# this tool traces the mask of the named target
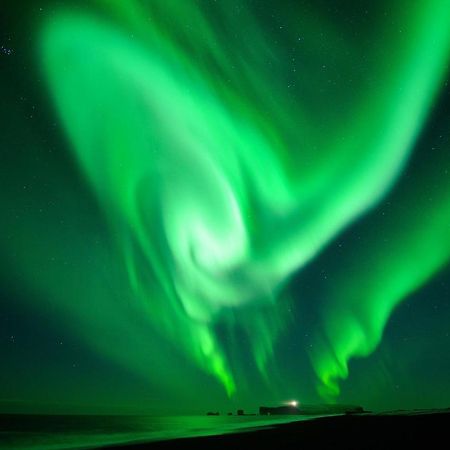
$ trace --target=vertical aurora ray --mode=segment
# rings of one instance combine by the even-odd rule
[[[318,388],[320,393],[326,398],[332,398],[339,393],[339,379],[345,379],[348,375],[348,363],[351,358],[369,356],[380,342],[384,328],[394,308],[428,281],[437,272],[447,264],[450,258],[450,239],[449,228],[450,206],[450,186],[447,181],[435,184],[434,188],[424,194],[417,191],[414,200],[404,205],[406,213],[402,211],[402,217],[397,216],[379,231],[384,239],[372,239],[370,244],[360,249],[357,267],[350,268],[352,281],[343,275],[330,294],[327,309],[322,312],[323,326],[316,339],[316,345],[310,352],[313,364],[320,381]],[[406,233],[400,224],[410,224]],[[430,196],[434,199],[430,209]],[[427,209],[425,216],[420,212]]]
[[[405,29],[400,37],[385,23],[377,45],[389,50],[389,57],[375,48],[366,65],[372,81],[362,90],[347,89],[348,102],[341,117],[327,121],[325,138],[320,113],[309,115],[314,103],[299,96],[293,107],[286,91],[278,88],[273,102],[266,93],[278,84],[264,68],[256,47],[274,56],[277,50],[248,10],[242,10],[251,32],[241,49],[227,49],[197,2],[149,2],[147,10],[134,2],[116,2],[108,7],[125,22],[120,25],[89,12],[61,11],[45,24],[41,33],[40,58],[56,107],[81,167],[105,211],[124,260],[137,305],[153,327],[208,373],[215,375],[230,396],[237,388],[230,358],[216,331],[216,325],[224,322],[246,331],[257,367],[263,375],[284,320],[277,298],[289,278],[318,254],[337,234],[381,200],[402,172],[444,76],[450,49],[450,3],[445,0],[422,1],[407,11],[398,8],[397,20]],[[362,307],[365,318],[356,325],[350,311],[354,297],[343,294],[323,312],[323,328],[331,344],[312,356],[313,365],[322,383],[320,390],[325,396],[339,391],[335,379],[346,377],[348,358],[367,355],[375,348],[393,306],[428,279],[448,259],[446,249],[426,259],[419,266],[401,267],[404,256],[393,261],[389,271],[378,270],[387,287],[382,299],[373,293],[369,279]],[[403,255],[420,239],[445,226],[442,210],[433,211],[428,224],[412,228],[398,244],[398,255]],[[195,17],[199,29],[187,33],[178,17]],[[346,50],[336,46],[336,59],[344,65]],[[229,64],[235,60],[240,74],[230,73]],[[230,35],[240,28],[228,18]],[[208,71],[204,62],[208,57],[217,71]],[[428,245],[439,247],[439,238],[432,238]],[[352,333],[340,331],[347,322]],[[195,48],[199,58],[195,59],[189,51]],[[324,111],[330,107],[325,102],[318,109]],[[402,283],[387,281],[398,276]],[[225,20],[227,11],[217,10]],[[305,81],[300,70],[298,83]]]

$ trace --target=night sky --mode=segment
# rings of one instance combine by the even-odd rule
[[[379,1],[199,0],[7,1],[0,16],[0,208],[0,411],[60,412],[193,413],[214,410],[256,409],[261,404],[338,402],[360,404],[370,409],[450,407],[450,0]]]

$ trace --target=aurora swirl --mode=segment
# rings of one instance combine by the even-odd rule
[[[450,4],[448,0],[415,1],[411,7],[400,1],[389,12],[389,21],[381,13],[371,38],[358,44],[345,35],[340,39],[325,18],[308,10],[302,17],[296,15],[281,38],[276,40],[250,5],[235,1],[212,5],[195,1],[140,2],[129,0],[97,3],[83,9],[61,8],[37,26],[37,57],[58,122],[68,139],[68,146],[107,223],[107,232],[116,249],[113,253],[123,277],[119,289],[131,290],[127,302],[138,313],[155,343],[143,344],[139,352],[156,352],[158,339],[170,342],[185,359],[220,382],[228,396],[239,395],[245,371],[235,338],[244,334],[251,360],[263,380],[272,380],[280,336],[296,324],[285,305],[303,301],[302,292],[289,293],[292,280],[313,263],[337,239],[385,200],[403,176],[443,85],[450,60]],[[382,340],[383,332],[395,308],[444,269],[450,256],[450,184],[436,172],[432,174],[440,183],[411,188],[404,203],[382,223],[382,235],[371,235],[364,246],[355,244],[351,273],[337,269],[332,287],[326,290],[317,311],[319,322],[312,327],[312,345],[307,350],[319,395],[332,402],[340,393],[340,381],[348,378],[351,359],[371,356]],[[103,293],[100,301],[89,284],[82,293],[90,301],[55,300],[62,312],[79,321],[88,342],[95,326],[108,320],[117,328],[132,334],[133,325],[121,317],[124,306],[116,307]],[[97,338],[96,348],[107,357],[146,376],[151,367],[136,367],[123,347],[109,348]],[[297,56],[288,73],[277,67],[286,47],[300,45]],[[58,297],[52,280],[36,282],[52,298]],[[84,317],[90,302],[108,313]],[[435,200],[432,205],[420,195],[425,188]],[[289,10],[280,12],[286,24],[289,20]],[[239,23],[231,12],[239,9]],[[360,57],[363,61],[356,71],[354,65]]]

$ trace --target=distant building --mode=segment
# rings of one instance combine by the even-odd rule
[[[326,404],[324,405],[303,405],[299,406],[287,405],[275,407],[269,407],[261,406],[259,409],[259,415],[321,415],[344,414],[356,414],[365,412],[364,408],[360,406],[350,405],[330,405]]]
[[[261,406],[259,409],[259,414],[262,415],[296,415],[301,414],[300,410],[296,407],[291,405],[284,405],[286,406],[272,407],[267,407]]]

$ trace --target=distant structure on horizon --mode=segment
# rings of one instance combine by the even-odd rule
[[[259,411],[259,415],[314,415],[337,414],[357,414],[366,412],[363,407],[352,405],[304,405],[298,406],[290,405],[286,405],[275,407],[260,406]]]
[[[285,405],[275,407],[259,406],[259,415],[305,415],[309,416],[318,415],[349,414],[353,414],[368,413],[362,406],[350,405],[330,404],[308,405],[300,405],[295,401]],[[255,413],[246,414],[243,409],[239,409],[235,412],[237,416],[255,416]],[[221,414],[217,411],[210,411],[205,415],[212,416],[218,416]],[[229,416],[233,415],[232,411],[227,413]]]
[[[243,409],[238,409],[236,415],[239,416],[255,416],[258,414],[254,413],[245,413]],[[220,414],[220,412],[216,412],[210,411],[205,414],[208,416],[219,416]],[[228,416],[232,416],[233,414],[232,412],[228,412],[227,414]]]

